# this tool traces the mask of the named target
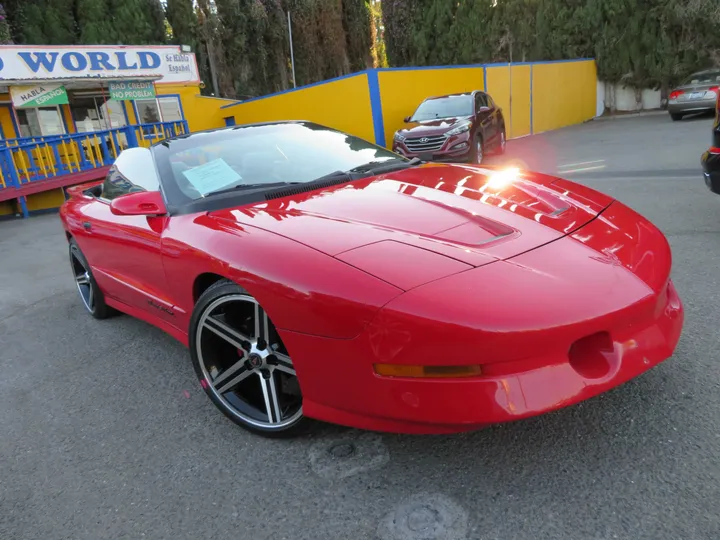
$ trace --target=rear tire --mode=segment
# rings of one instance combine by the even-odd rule
[[[680,113],[670,113],[670,118],[671,116],[672,121],[678,121],[682,120],[684,115]]]
[[[105,319],[118,313],[106,305],[103,294],[96,282],[92,273],[90,266],[75,240],[71,239],[69,242],[69,254],[71,267],[77,288],[82,302],[87,311],[96,319]]]
[[[311,423],[303,414],[300,387],[291,358],[272,322],[258,302],[246,291],[230,280],[223,279],[210,286],[199,298],[194,308],[190,324],[189,347],[193,366],[201,385],[212,402],[225,416],[248,431],[267,437],[291,437],[305,432]]]

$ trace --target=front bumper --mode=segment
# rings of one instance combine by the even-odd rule
[[[701,162],[703,169],[703,175],[705,183],[709,190],[716,194],[720,194],[720,153],[706,151],[702,157]]]
[[[302,362],[297,367],[304,396],[303,407],[305,415],[320,420],[367,430],[418,434],[451,433],[474,430],[490,425],[538,415],[572,405],[607,391],[647,371],[672,355],[680,336],[683,323],[683,308],[672,282],[668,282],[662,305],[657,306],[658,317],[612,330],[612,349],[599,353],[586,352],[586,359],[571,359],[569,349],[558,349],[515,361],[495,364],[493,373],[465,379],[419,379],[380,377],[372,369],[373,359],[377,359],[377,340],[383,337],[367,333],[353,340],[333,340],[292,333],[282,336],[289,350],[323,351],[323,356],[313,355],[313,367]],[[421,359],[430,362],[435,354],[442,353],[442,343],[433,343],[431,336],[427,343],[427,358]],[[471,362],[473,346],[468,343],[466,358]]]

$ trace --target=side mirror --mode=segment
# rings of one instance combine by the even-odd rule
[[[491,110],[491,108],[487,106],[481,106],[478,110],[478,114],[486,114],[490,112]]]
[[[111,211],[114,215],[129,216],[155,216],[167,214],[167,210],[161,195],[160,191],[141,191],[143,192],[130,193],[116,198],[111,201],[110,206]]]
[[[406,116],[403,121],[405,122],[403,123],[409,123],[411,118],[410,116]]]

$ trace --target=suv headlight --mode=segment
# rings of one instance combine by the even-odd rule
[[[457,135],[467,131],[470,129],[471,123],[469,122],[464,122],[464,123],[458,126],[447,132],[447,135],[451,136],[453,135]]]
[[[402,135],[398,132],[396,132],[394,136],[394,141],[400,143],[404,141],[406,137]]]

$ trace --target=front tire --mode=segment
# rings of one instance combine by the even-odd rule
[[[302,395],[293,363],[272,322],[262,307],[248,292],[230,280],[221,280],[207,289],[197,301],[190,323],[189,346],[193,365],[202,387],[215,406],[233,422],[254,433],[270,437],[296,435],[305,429],[308,423],[302,412]]]
[[[503,126],[499,135],[497,151],[496,152],[498,156],[504,155],[506,151],[507,142],[506,135],[506,131],[504,126]]]
[[[105,319],[115,314],[116,311],[106,305],[103,294],[96,282],[93,276],[90,266],[75,240],[71,239],[69,243],[69,254],[71,267],[77,288],[82,302],[87,311],[96,319]]]
[[[484,157],[484,144],[482,138],[478,136],[475,141],[474,147],[471,152],[471,163],[476,164],[482,164]]]

